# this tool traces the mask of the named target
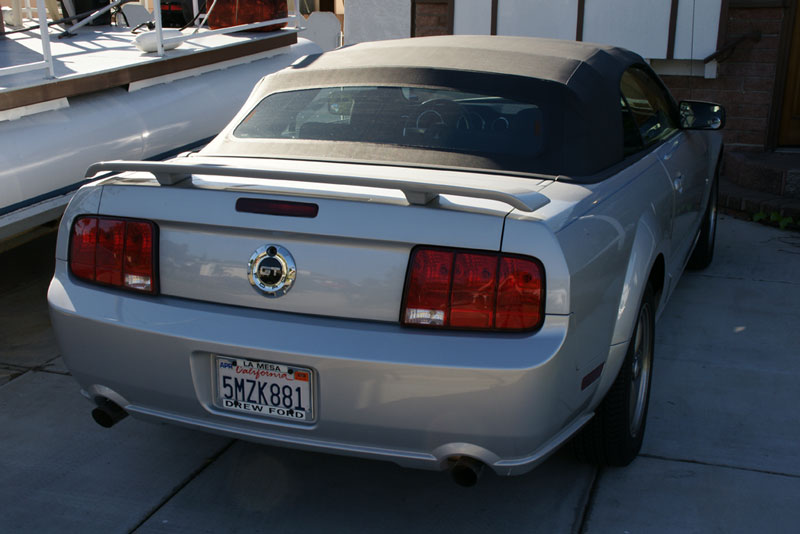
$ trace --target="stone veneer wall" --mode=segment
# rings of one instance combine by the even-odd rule
[[[768,124],[774,91],[781,30],[786,9],[781,7],[737,8],[731,7],[728,12],[726,44],[758,29],[762,35],[758,43],[748,40],[740,44],[730,56],[718,65],[718,77],[714,79],[685,76],[661,76],[677,100],[691,99],[713,101],[723,105],[727,113],[727,123],[723,132],[726,148],[739,150],[762,151],[767,143]]]
[[[414,35],[411,37],[418,37],[438,35],[446,35],[450,33],[449,26],[449,2],[440,0],[412,0],[414,7]]]

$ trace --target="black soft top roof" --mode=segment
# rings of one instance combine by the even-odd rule
[[[432,37],[360,43],[329,52],[308,57],[299,63],[274,75],[274,81],[279,84],[286,78],[296,83],[301,81],[300,73],[315,77],[341,74],[341,69],[373,70],[377,73],[388,68],[421,69],[448,69],[537,78],[567,85],[580,96],[589,97],[596,87],[581,84],[588,77],[618,93],[620,76],[631,64],[644,62],[641,57],[629,51],[615,47],[579,42],[539,38],[500,36],[438,36]]]
[[[502,36],[437,36],[430,37],[361,43],[322,54],[307,56],[286,69],[266,77],[254,92],[245,107],[251,107],[267,95],[289,90],[347,85],[413,85],[448,88],[526,100],[533,94],[545,94],[563,116],[551,117],[563,126],[549,149],[549,160],[530,168],[530,173],[563,174],[575,177],[593,175],[623,159],[622,130],[619,96],[621,75],[631,64],[646,65],[639,55],[617,47],[550,39]],[[332,143],[302,142],[302,151],[265,141],[261,152],[236,141],[229,126],[203,153],[297,157],[302,154],[315,159],[347,159],[451,167],[488,169],[524,172],[525,161],[501,161],[468,154],[444,154],[426,150],[328,146]]]

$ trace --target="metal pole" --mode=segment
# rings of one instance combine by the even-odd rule
[[[53,63],[50,45],[49,31],[49,27],[47,22],[46,9],[44,0],[37,0],[37,7],[39,22],[41,43],[42,45],[42,53],[48,69],[49,78],[55,78]]]
[[[18,27],[22,26],[21,0],[12,0],[12,14],[11,23],[12,27]]]
[[[195,22],[195,26],[198,27],[200,26],[200,21],[198,16],[199,10],[198,0],[192,0],[193,14],[193,15]]]
[[[155,0],[154,3],[153,13],[155,20],[155,26],[157,41],[157,55],[160,57],[164,55],[163,35],[162,28],[162,24],[160,4],[160,0]]]

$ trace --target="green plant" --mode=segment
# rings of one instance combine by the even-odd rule
[[[781,229],[785,229],[791,225],[793,226],[795,222],[793,218],[789,216],[783,216],[777,211],[773,211],[768,214],[762,210],[752,215],[752,220],[755,222],[764,222],[776,225]]]

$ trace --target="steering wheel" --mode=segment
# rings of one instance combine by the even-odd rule
[[[434,126],[444,126],[452,128],[466,129],[470,129],[469,117],[458,103],[444,98],[435,98],[420,104],[421,110],[416,119],[416,128],[428,128]]]

